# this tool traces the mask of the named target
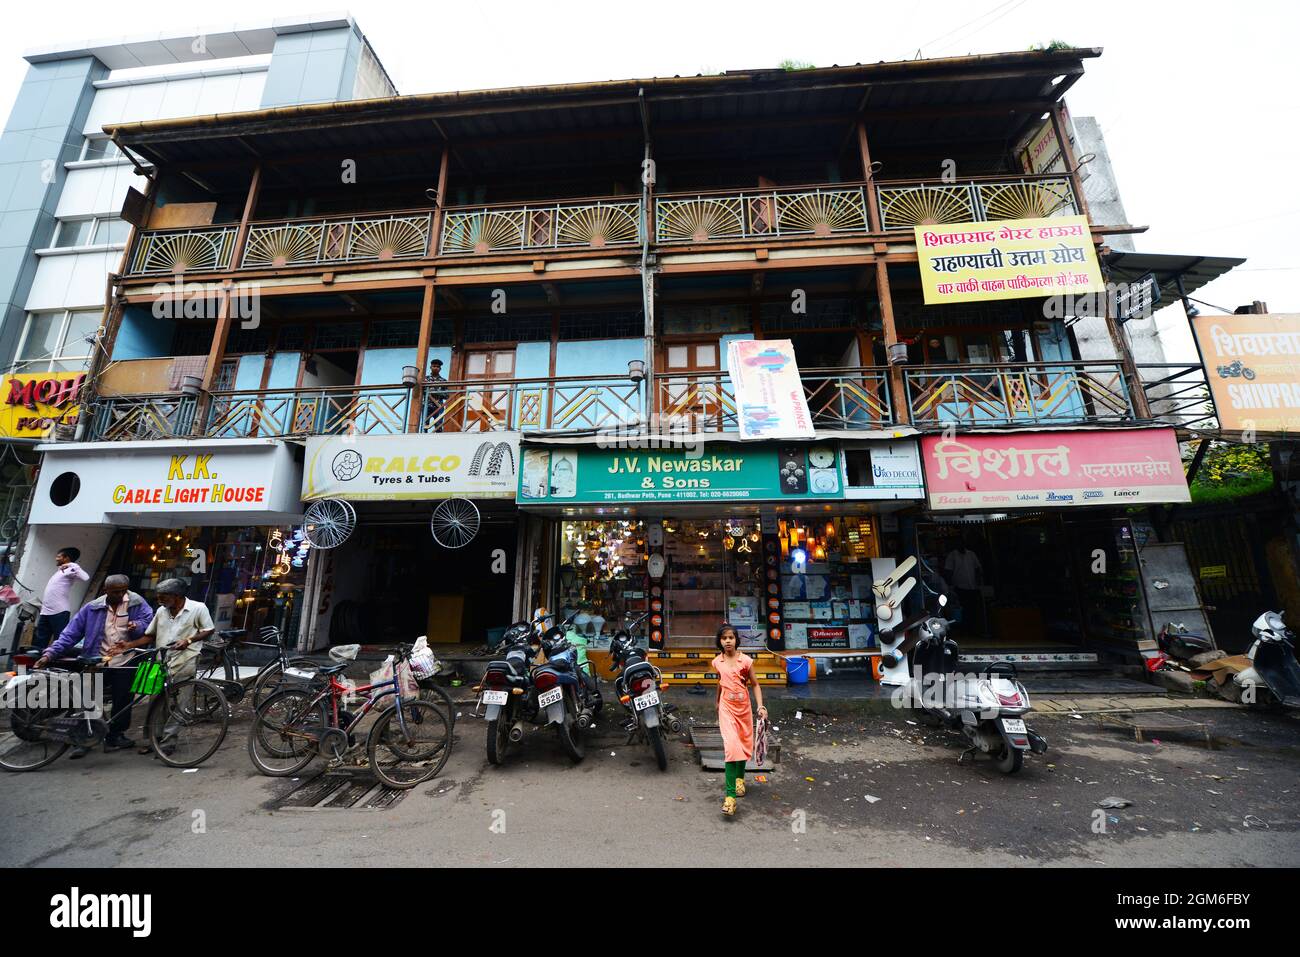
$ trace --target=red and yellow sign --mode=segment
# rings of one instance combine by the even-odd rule
[[[916,226],[914,231],[926,305],[1048,296],[1104,291],[1104,285],[1086,216],[1062,216],[1048,218]]]
[[[0,437],[41,439],[48,437],[56,424],[76,425],[79,413],[79,396],[86,377],[85,373],[47,373],[16,374],[4,377],[0,382]]]
[[[1223,431],[1300,432],[1300,314],[1247,314],[1227,316],[1197,316],[1191,322],[1203,356],[1220,426]]]

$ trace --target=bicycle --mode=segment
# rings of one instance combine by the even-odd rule
[[[48,686],[61,679],[69,686],[73,675],[117,668],[131,668],[134,676],[130,691],[132,706],[151,699],[145,722],[151,749],[167,765],[180,768],[197,767],[214,754],[226,738],[231,710],[219,685],[201,678],[171,680],[166,665],[167,654],[180,650],[167,646],[135,654],[121,665],[110,666],[97,659],[60,659],[60,664],[14,676],[5,686],[6,697],[23,691],[37,695],[41,677]],[[11,739],[0,743],[0,769],[13,772],[35,771],[54,762],[71,746],[94,747],[108,736],[109,720],[81,706],[13,708],[10,717]],[[14,659],[27,665],[36,659]]]
[[[291,656],[278,628],[267,625],[259,630],[257,642],[244,640],[247,630],[225,630],[206,640],[200,661],[198,677],[219,683],[231,704],[238,704],[251,687],[251,706],[255,709],[274,693],[288,686],[293,681],[284,674],[288,668],[313,669],[321,664],[317,659],[307,656]],[[246,686],[240,678],[240,648],[274,648],[277,657],[260,668],[250,685]]]
[[[375,776],[385,785],[406,790],[434,777],[448,761],[452,743],[451,722],[438,706],[420,697],[402,700],[398,668],[410,660],[412,645],[401,645],[391,679],[350,689],[338,677],[348,667],[348,660],[317,669],[314,675],[301,675],[311,681],[307,688],[288,688],[272,694],[257,709],[248,736],[248,753],[259,773],[277,777],[298,774],[320,755],[339,764],[357,744],[354,732],[362,720],[386,698],[395,698],[393,707],[383,708],[369,731],[365,744],[366,757]],[[343,709],[342,704],[348,693],[361,696],[364,703],[356,715]]]

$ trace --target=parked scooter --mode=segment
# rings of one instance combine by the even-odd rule
[[[1006,661],[990,664],[982,674],[957,674],[958,644],[948,636],[949,623],[942,615],[947,596],[939,595],[939,614],[923,611],[896,627],[906,636],[896,649],[881,657],[884,664],[892,667],[906,659],[911,661],[912,676],[905,692],[905,697],[948,728],[960,730],[971,746],[963,754],[979,751],[992,756],[999,771],[1013,774],[1021,769],[1026,750],[1040,755],[1047,750],[1047,741],[1026,724],[1025,717],[1031,709],[1028,693],[1019,681],[1013,663]]]
[[[613,666],[619,670],[614,682],[617,694],[627,713],[623,727],[629,733],[628,744],[638,738],[650,745],[660,771],[666,770],[668,764],[663,732],[665,728],[673,734],[680,734],[683,727],[675,706],[662,702],[658,693],[667,686],[661,683],[661,672],[645,658],[645,653],[637,645],[628,628],[619,628],[611,639],[610,653]],[[635,628],[649,613],[640,616],[630,622],[630,628]]]
[[[1295,633],[1284,623],[1284,612],[1269,611],[1258,617],[1252,626],[1252,634],[1255,640],[1246,654],[1253,664],[1232,678],[1242,688],[1242,701],[1263,706],[1279,706],[1289,709],[1300,709],[1300,665],[1296,660]]]

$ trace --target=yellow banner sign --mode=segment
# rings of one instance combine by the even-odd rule
[[[1081,215],[1049,218],[915,226],[915,237],[926,305],[1048,296],[1104,291],[1104,287],[1087,218]]]
[[[79,395],[86,376],[84,372],[56,372],[18,374],[7,376],[0,380],[0,437],[15,438],[47,438],[56,424],[76,425],[79,412]]]
[[[1191,322],[1201,350],[1221,429],[1225,431],[1282,432],[1300,431],[1300,314],[1247,314],[1227,316],[1197,316]]]

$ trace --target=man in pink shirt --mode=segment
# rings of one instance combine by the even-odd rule
[[[56,638],[69,623],[71,610],[70,592],[75,582],[88,580],[89,576],[77,563],[81,553],[75,546],[59,549],[55,557],[57,567],[46,586],[36,622],[34,644],[37,649],[44,649]]]

